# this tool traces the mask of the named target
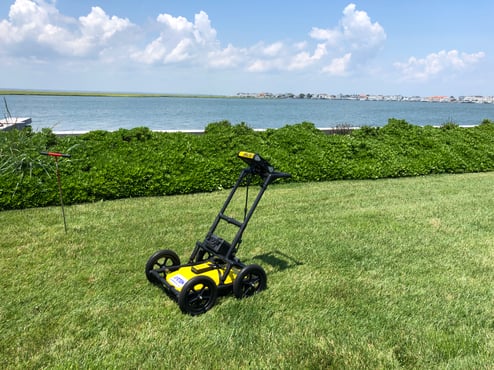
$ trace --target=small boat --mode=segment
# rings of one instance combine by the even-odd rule
[[[13,129],[22,129],[31,124],[32,122],[31,118],[27,117],[8,117],[0,120],[0,131],[7,131]]]

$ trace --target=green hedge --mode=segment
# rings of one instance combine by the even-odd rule
[[[322,181],[348,179],[371,179],[449,173],[492,171],[494,167],[494,124],[487,119],[473,128],[462,128],[450,122],[438,128],[414,126],[402,120],[391,119],[384,127],[363,127],[346,135],[328,135],[320,131],[311,123],[306,122],[261,132],[255,131],[243,123],[234,126],[227,121],[208,124],[203,135],[180,133],[156,133],[144,127],[114,131],[93,131],[80,136],[58,137],[47,128],[35,133],[30,130],[0,132],[0,210],[45,206],[59,204],[59,198],[54,158],[40,155],[40,151],[57,151],[70,154],[72,158],[61,158],[59,164],[65,203],[70,204],[131,197],[167,195],[211,191],[232,186],[243,166],[243,162],[236,158],[237,151],[244,150],[258,152],[271,161],[276,168],[292,174],[292,179],[282,181]]]

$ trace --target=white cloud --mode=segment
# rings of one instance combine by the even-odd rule
[[[203,10],[201,12],[195,15],[195,26],[194,33],[195,39],[198,44],[205,45],[212,45],[216,46],[217,41],[216,38],[217,33],[215,29],[211,27],[211,23],[207,14]]]
[[[314,27],[309,35],[314,39],[323,41],[330,61],[327,65],[322,68],[323,72],[336,75],[348,74],[353,70],[363,65],[377,54],[382,48],[386,39],[386,35],[382,26],[377,22],[373,23],[366,12],[357,10],[355,4],[351,3],[343,9],[343,16],[337,27],[330,29],[323,29]]]
[[[288,70],[292,70],[303,69],[308,67],[314,63],[322,59],[327,53],[326,44],[318,44],[313,54],[311,56],[308,52],[304,51],[297,54],[293,57],[288,65]]]
[[[219,50],[213,50],[208,53],[209,66],[213,68],[234,68],[242,64],[246,56],[246,50],[244,49],[235,48],[233,45],[229,44],[226,48]]]
[[[351,61],[352,55],[351,53],[346,53],[345,55],[339,58],[334,58],[331,62],[330,64],[329,64],[323,68],[323,72],[326,72],[332,75],[339,76],[343,76],[347,74],[348,73],[348,69]]]
[[[321,44],[316,45],[315,49],[312,53],[306,50],[306,43],[298,43],[287,45],[281,42],[277,42],[269,45],[259,43],[250,48],[244,53],[245,69],[250,72],[288,71],[307,69],[320,60],[326,55],[326,50],[325,45]]]
[[[323,40],[325,41],[327,45],[333,46],[337,45],[341,42],[342,38],[342,33],[340,30],[336,29],[333,30],[329,29],[322,29],[315,27],[313,27],[309,35],[314,39]]]
[[[216,38],[216,30],[212,28],[208,15],[202,11],[194,16],[194,22],[190,22],[183,16],[175,17],[169,14],[160,14],[156,19],[161,29],[160,35],[148,44],[142,51],[138,51],[132,54],[133,59],[144,63],[153,64],[157,63],[162,64],[175,63],[187,61],[194,63],[203,63],[207,61],[208,55],[213,55],[220,52],[219,43]]]
[[[89,56],[104,52],[107,47],[114,49],[118,45],[123,46],[128,37],[120,37],[135,27],[128,19],[123,19],[115,16],[109,17],[100,7],[93,7],[89,14],[76,19],[61,15],[55,6],[55,1],[49,2],[42,0],[16,0],[10,8],[9,19],[0,21],[0,52],[15,57],[34,57],[41,60],[54,54],[71,57]]]
[[[247,71],[252,72],[265,72],[273,68],[273,63],[259,59],[258,59],[256,60],[255,60],[247,66]]]
[[[330,76],[363,76],[357,72],[366,71],[368,77],[374,59],[382,49],[387,37],[383,27],[362,10],[358,10],[352,2],[343,9],[339,22],[330,28],[313,27],[306,36],[298,40],[275,40],[269,43],[263,41],[241,48],[231,44],[222,47],[219,36],[206,12],[200,10],[192,19],[168,14],[157,14],[153,26],[145,29],[133,24],[129,19],[107,14],[103,8],[94,5],[88,13],[77,18],[65,16],[56,8],[56,0],[11,0],[12,4],[7,18],[0,21],[0,64],[6,65],[25,60],[27,65],[38,63],[52,63],[59,59],[67,65],[97,64],[117,60],[133,67],[144,65],[142,70],[151,71],[154,65],[196,66],[204,71],[214,69],[231,69],[238,72],[264,73],[268,76],[287,71],[308,72],[304,76],[323,74]],[[453,50],[445,50],[422,57],[411,57],[407,61],[393,64],[405,79],[425,81],[435,76],[450,75],[471,68],[486,56],[483,52],[468,54]],[[150,30],[155,33],[146,34]]]
[[[113,61],[117,59],[140,64],[157,65],[175,64],[188,65],[192,64],[208,68],[233,68],[253,72],[284,71],[311,69],[339,75],[347,73],[373,55],[380,49],[385,39],[384,29],[377,23],[372,23],[366,12],[357,10],[355,4],[349,4],[344,10],[338,26],[332,29],[313,28],[309,35],[311,39],[293,42],[277,41],[267,44],[261,41],[247,48],[238,48],[230,44],[223,49],[206,11],[195,14],[193,21],[181,16],[174,16],[170,14],[160,14],[155,18],[159,34],[149,38],[147,44],[139,45],[137,35],[142,34],[145,38],[144,31],[127,19],[109,15],[99,6],[92,7],[89,14],[75,18],[67,17],[61,14],[56,7],[56,0],[15,0],[10,10],[8,19],[0,21],[0,53],[16,59],[26,58],[49,61],[54,56],[67,58],[72,61],[91,57],[95,61]]]
[[[309,34],[312,39],[320,41],[311,47],[307,41],[296,42],[290,45],[278,42],[266,46],[261,43],[249,48],[248,61],[246,69],[251,72],[283,71],[306,70],[311,69],[338,76],[349,74],[375,56],[382,47],[386,39],[385,31],[377,22],[373,23],[365,11],[357,11],[355,4],[350,4],[343,10],[343,16],[337,27],[330,29],[325,29],[314,27]]]
[[[46,26],[49,25],[49,19],[58,20],[60,17],[57,9],[52,4],[48,4],[43,1],[36,2],[28,0],[18,0],[10,7],[9,16],[9,20],[2,20],[0,23],[0,41],[3,46],[8,46],[12,44],[20,42],[27,38],[31,38],[35,39],[39,34],[43,32]]]
[[[282,41],[277,41],[267,45],[262,41],[247,48],[238,48],[230,44],[226,48],[222,48],[207,13],[202,11],[195,15],[193,22],[184,17],[161,13],[156,19],[160,29],[160,34],[141,49],[132,53],[132,58],[140,63],[153,64],[185,63],[200,65],[211,68],[237,68],[252,72],[286,71],[316,68],[326,73],[340,75],[347,73],[359,63],[364,63],[366,58],[373,57],[382,46],[386,36],[382,27],[377,22],[373,24],[365,11],[357,11],[354,4],[350,4],[343,10],[343,17],[336,29],[326,29],[314,28],[310,34],[311,38],[323,41],[312,46],[305,40],[288,44]]]
[[[408,80],[426,81],[436,76],[440,75],[453,73],[465,70],[478,62],[485,57],[485,52],[479,52],[471,54],[464,53],[460,53],[456,50],[447,51],[443,50],[436,53],[432,53],[423,58],[419,59],[415,57],[410,57],[407,62],[404,63],[400,62],[394,63],[394,67],[401,73],[403,79]]]
[[[263,54],[268,57],[275,57],[280,54],[281,51],[283,50],[284,46],[282,42],[277,42],[263,48],[262,51]]]
[[[372,23],[370,18],[365,11],[357,11],[355,4],[349,4],[343,11],[344,16],[341,23],[343,38],[350,48],[355,50],[359,50],[363,49],[368,50],[373,50],[380,49],[386,38],[386,35],[383,28],[378,22]]]
[[[128,19],[124,19],[114,16],[110,17],[99,7],[92,7],[91,14],[79,18],[81,32],[83,37],[98,41],[103,43],[111,39],[120,32],[124,31],[133,25],[131,23]]]
[[[186,18],[181,16],[177,17],[173,17],[172,15],[166,14],[160,14],[157,18],[157,22],[164,24],[166,28],[178,34],[183,33],[191,33],[193,29],[193,24],[189,22]]]

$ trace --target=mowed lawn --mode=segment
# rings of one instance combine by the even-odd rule
[[[144,267],[148,257],[160,248],[174,249],[185,263],[197,240],[202,240],[229,192],[132,199],[66,207],[67,234],[64,230],[60,207],[0,212],[0,289],[0,367],[4,369],[56,368],[183,369],[364,369],[402,368],[425,369],[494,369],[494,172],[366,181],[346,181],[273,185],[267,190],[246,231],[237,256],[245,263],[257,263],[267,271],[268,290],[242,301],[230,296],[221,297],[208,313],[194,317],[182,314],[176,303],[145,279]]]

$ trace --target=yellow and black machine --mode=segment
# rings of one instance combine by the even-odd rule
[[[245,265],[236,256],[245,229],[265,191],[270,184],[277,179],[291,177],[288,173],[274,171],[273,167],[263,158],[259,154],[242,151],[237,156],[249,165],[243,169],[203,241],[198,241],[187,263],[181,265],[179,256],[173,250],[165,249],[156,251],[148,260],[145,267],[146,278],[152,283],[161,286],[169,296],[176,300],[181,310],[185,313],[193,315],[198,315],[206,312],[214,306],[219,294],[227,294],[231,292],[238,298],[242,298],[250,296],[265,289],[267,285],[267,278],[264,269],[256,264]],[[243,219],[231,217],[226,214],[232,201],[236,196],[237,190],[241,187],[245,189],[245,203],[243,213]],[[249,206],[248,193],[249,186],[255,177],[260,178],[260,188],[258,194]],[[221,232],[226,232],[232,226],[234,231],[229,233],[233,238],[227,239]]]

